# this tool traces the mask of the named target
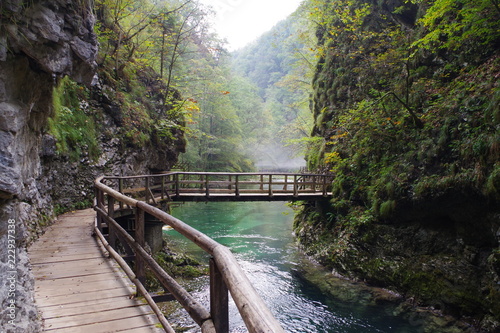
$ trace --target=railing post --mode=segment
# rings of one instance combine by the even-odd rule
[[[274,176],[270,175],[269,176],[269,196],[273,196],[272,185],[272,177]]]
[[[239,197],[240,196],[239,181],[239,175],[236,175],[235,178],[235,193],[236,197]]]
[[[316,190],[316,184],[317,186],[316,182],[317,184],[316,180],[316,176],[314,175],[312,176],[313,180],[312,186],[312,190],[315,194]]]
[[[121,177],[119,180],[119,191],[122,195],[123,193],[123,180]],[[124,207],[124,203],[120,201],[119,203],[120,209],[123,209]]]
[[[162,176],[161,179],[161,199],[164,200],[165,198],[165,176]]]
[[[229,333],[229,319],[228,296],[228,289],[218,268],[213,257],[210,260],[210,310],[212,319],[217,333]]]
[[[205,180],[205,189],[206,197],[209,197],[210,196],[209,183],[209,175],[206,175]]]
[[[293,193],[294,197],[297,197],[298,195],[298,176],[296,175],[294,175],[294,182]]]
[[[115,249],[116,249],[116,245],[117,235],[114,227],[109,223],[108,224],[109,244]],[[114,210],[115,198],[110,195],[108,195],[108,215],[112,220],[114,217]]]
[[[232,191],[232,175],[229,175],[229,186],[228,188],[231,193]]]
[[[327,196],[327,190],[326,179],[326,175],[324,175],[322,176],[323,180],[323,196]]]
[[[178,198],[180,196],[179,181],[179,174],[175,174],[174,180],[175,184],[174,185],[175,189],[175,193]]]
[[[145,193],[146,191],[145,196],[145,202],[148,203],[149,203],[150,195],[150,190],[149,177],[146,176],[145,179],[145,190],[146,188]]]
[[[287,191],[288,175],[285,175],[285,177],[284,184],[285,182],[283,189],[285,191]]]
[[[145,244],[145,215],[144,211],[140,208],[136,206],[135,215],[135,239],[140,246],[144,248]],[[135,253],[135,272],[137,277],[141,283],[145,283],[145,272],[144,261],[139,254]]]
[[[261,173],[260,178],[260,190],[263,191],[264,189],[264,182],[263,177],[264,177]]]
[[[96,186],[95,190],[96,202],[97,207],[104,209],[103,196],[103,192],[99,189]],[[102,217],[100,213],[97,213],[96,219],[97,227],[102,234]]]

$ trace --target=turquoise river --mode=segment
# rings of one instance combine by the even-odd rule
[[[371,288],[364,285],[337,278],[307,258],[300,252],[292,232],[294,210],[283,203],[269,202],[256,202],[248,203],[186,203],[173,208],[172,214],[222,244],[230,248],[255,287],[287,332],[349,333],[354,332],[444,332],[449,323],[430,320],[435,328],[429,326],[429,318],[424,319],[418,312],[408,311],[408,306],[397,301],[397,296],[383,289]],[[164,238],[177,249],[188,252],[203,262],[208,262],[205,254],[174,231],[164,231]],[[188,288],[203,304],[208,304],[208,278],[204,277],[195,281],[189,282]],[[230,322],[231,332],[246,332],[245,326],[238,314],[235,305],[230,304]],[[178,325],[192,327],[188,332],[196,332],[196,328],[189,322],[177,322]],[[179,314],[179,318],[186,317]]]

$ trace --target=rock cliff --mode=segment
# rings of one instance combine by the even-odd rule
[[[314,81],[314,129],[315,145],[308,155],[309,167],[331,171],[335,176],[332,200],[326,205],[307,206],[297,219],[295,231],[306,251],[339,274],[396,290],[420,305],[430,306],[457,317],[469,317],[479,330],[497,332],[500,328],[500,204],[499,134],[500,118],[500,87],[498,83],[500,58],[498,52],[500,11],[490,2],[435,1],[431,2],[385,1],[326,1],[318,34],[321,52]],[[475,25],[479,16],[483,18],[481,29]],[[452,30],[459,25],[468,29]]]
[[[144,145],[130,144],[121,140],[123,136],[116,135],[121,131],[120,104],[108,97],[109,87],[96,76],[98,45],[94,30],[95,18],[93,14],[92,1],[60,0],[3,0],[0,5],[0,245],[3,249],[0,261],[0,276],[10,278],[0,286],[0,326],[8,332],[37,332],[41,328],[33,298],[33,282],[26,247],[43,231],[43,227],[54,220],[54,211],[88,206],[92,203],[94,178],[102,173],[126,175],[168,170],[177,159],[177,154],[185,148],[181,132],[174,133],[168,142],[154,136]],[[85,146],[76,159],[58,150],[59,141],[49,132],[49,119],[54,117],[54,90],[67,75],[80,85],[77,89],[88,92],[87,98],[78,102],[97,124],[97,156],[92,156]]]
[[[0,276],[10,278],[8,285],[3,282],[0,290],[2,307],[0,311],[1,326],[8,332],[37,332],[40,328],[33,300],[33,279],[29,269],[29,261],[26,250],[27,245],[40,225],[48,221],[52,215],[49,195],[40,180],[43,175],[41,161],[42,133],[52,109],[52,90],[58,77],[69,75],[83,83],[90,84],[95,68],[95,58],[97,51],[97,41],[93,32],[94,18],[88,3],[62,0],[48,1],[34,1],[6,0],[0,4],[0,146],[0,245],[2,249],[2,257],[0,263]],[[11,236],[15,237],[15,253],[6,251],[12,247]]]

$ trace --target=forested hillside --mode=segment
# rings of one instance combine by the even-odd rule
[[[312,18],[317,24],[318,58],[314,80],[313,110],[315,121],[308,158],[309,169],[329,171],[335,176],[332,202],[322,207],[306,206],[297,221],[296,232],[305,249],[339,274],[396,290],[422,305],[431,306],[452,315],[473,317],[476,325],[487,331],[497,331],[500,327],[500,252],[499,243],[500,221],[500,8],[497,0],[373,1],[351,0],[332,1],[311,0]]]
[[[232,59],[232,68],[235,74],[244,78],[253,88],[254,92],[252,98],[260,109],[262,120],[258,129],[251,139],[254,150],[254,156],[264,168],[285,169],[293,170],[303,166],[303,159],[305,142],[304,138],[308,136],[312,127],[312,115],[309,105],[309,97],[312,92],[311,82],[315,67],[316,56],[312,48],[316,42],[314,34],[314,25],[309,19],[309,12],[307,6],[303,5],[292,15],[278,24],[255,41],[242,49],[234,52]]]

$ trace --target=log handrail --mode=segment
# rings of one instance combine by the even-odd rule
[[[95,209],[97,213],[96,226],[96,231],[101,232],[103,220],[107,223],[111,230],[125,240],[134,251],[137,258],[151,269],[163,286],[168,289],[183,306],[204,332],[211,332],[224,333],[228,332],[227,313],[227,303],[222,305],[220,300],[224,298],[224,290],[229,291],[250,333],[259,332],[284,333],[283,329],[254,288],[229,249],[178,219],[157,208],[152,206],[145,202],[131,198],[102,183],[106,180],[119,180],[122,192],[124,187],[120,180],[129,179],[138,180],[142,178],[151,179],[173,175],[173,179],[179,179],[179,175],[188,173],[170,173],[161,176],[109,177],[101,176],[95,180],[96,196],[96,202]],[[211,308],[208,312],[165,272],[144,249],[139,242],[128,234],[113,218],[115,206],[115,201],[120,205],[125,205],[136,210],[136,216],[147,213],[173,228],[212,256],[211,269]],[[146,196],[149,196],[151,181],[146,181]],[[108,205],[103,204],[105,194],[108,198]],[[137,273],[137,282],[141,280],[140,274]],[[177,182],[175,191],[179,190]],[[162,178],[162,185],[166,180]],[[162,187],[162,193],[166,190]]]

